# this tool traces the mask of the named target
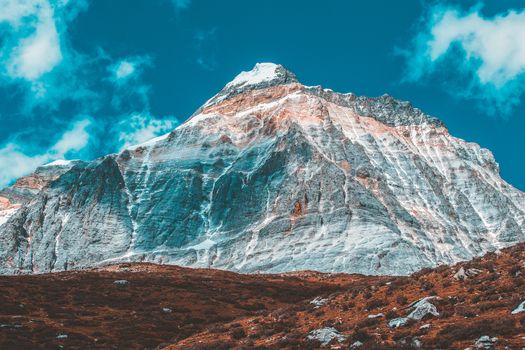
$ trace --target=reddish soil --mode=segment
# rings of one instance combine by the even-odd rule
[[[68,349],[138,349],[153,348],[174,343],[203,331],[221,326],[235,320],[269,313],[321,295],[326,295],[342,290],[348,285],[366,278],[359,276],[328,277],[317,273],[303,273],[297,276],[261,275],[242,275],[218,270],[194,269],[148,264],[121,264],[102,269],[27,276],[0,276],[0,349],[58,349],[60,345]],[[125,284],[113,283],[125,279]]]
[[[196,349],[346,349],[357,340],[364,344],[360,349],[411,349],[419,341],[421,349],[475,349],[475,341],[482,335],[498,338],[493,349],[525,349],[525,312],[512,315],[512,311],[525,299],[524,278],[525,245],[522,244],[457,266],[423,270],[409,277],[381,277],[303,272],[280,275],[246,275],[214,270],[185,268],[147,264],[120,264],[102,269],[29,276],[0,277],[0,349]],[[398,328],[388,328],[388,320],[408,315],[407,305],[426,296],[440,297],[431,301],[437,308],[440,316],[430,316]],[[306,339],[310,331],[331,326],[346,338],[339,343],[335,340],[323,347],[318,341]],[[453,277],[460,267],[480,270],[478,274],[459,280]],[[316,296],[325,299],[320,307],[310,303]],[[367,317],[381,313],[385,316],[375,318]],[[123,284],[113,283],[125,279]]]

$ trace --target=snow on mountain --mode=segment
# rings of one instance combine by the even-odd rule
[[[423,267],[463,260],[525,240],[525,195],[500,179],[498,166],[490,152],[476,145],[451,136],[442,122],[403,102],[386,95],[373,99],[300,84],[294,74],[278,65],[258,63],[252,71],[242,73],[202,106],[191,118],[168,135],[88,163],[77,164],[55,180],[0,227],[0,268],[3,273],[58,271],[118,261],[148,261],[200,267],[212,267],[247,272],[261,271],[274,272],[308,269],[376,274],[407,274]]]
[[[43,167],[56,166],[68,166],[73,162],[70,160],[65,160],[60,159],[53,161],[42,166],[45,166]]]
[[[255,85],[266,81],[270,81],[276,78],[279,66],[275,64],[271,63],[257,63],[253,69],[249,71],[244,71],[235,77],[236,78],[226,85],[226,88],[234,86]]]
[[[135,145],[127,147],[128,150],[134,150],[141,147],[145,147],[154,145],[156,143],[165,139],[169,136],[170,133],[166,133],[166,134],[156,137],[140,144]]]

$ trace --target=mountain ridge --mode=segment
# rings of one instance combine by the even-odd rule
[[[301,85],[293,74],[278,65],[260,63],[251,72],[243,72],[174,131],[155,140],[91,162],[76,165],[45,188],[27,205],[18,210],[0,229],[0,269],[3,273],[56,271],[86,267],[114,261],[147,261],[199,267],[214,267],[245,272],[265,271],[274,272],[310,269],[378,274],[407,274],[426,266],[460,261],[525,240],[525,195],[500,179],[498,166],[489,150],[450,136],[443,123],[407,103],[385,96],[369,98]]]

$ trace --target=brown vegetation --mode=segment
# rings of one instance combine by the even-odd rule
[[[523,289],[525,245],[520,245],[451,267],[445,266],[420,271],[409,277],[370,277],[353,275],[301,272],[278,275],[244,275],[221,271],[146,264],[122,264],[96,270],[29,276],[0,277],[0,349],[58,348],[79,349],[94,348],[109,349],[313,349],[322,347],[319,341],[306,339],[310,331],[326,327],[334,327],[345,339],[339,343],[335,339],[324,348],[347,349],[356,341],[363,343],[362,349],[413,349],[417,344],[423,349],[455,349],[474,348],[475,341],[481,336],[498,337],[495,349],[520,349],[525,346],[525,313],[512,315],[511,311],[525,299]],[[437,296],[432,301],[440,316],[427,316],[420,321],[412,320],[402,327],[389,328],[388,321],[409,314],[409,304],[426,296]],[[460,268],[480,270],[477,274],[461,279],[453,277]],[[310,303],[317,296],[320,303]]]

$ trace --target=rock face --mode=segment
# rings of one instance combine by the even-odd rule
[[[82,163],[81,161],[70,161],[58,160],[37,168],[33,174],[20,178],[11,186],[0,191],[0,226],[4,223],[23,205],[27,204],[45,187],[51,182],[55,180],[77,164]]]
[[[489,151],[451,136],[441,122],[404,102],[386,96],[369,98],[301,85],[293,74],[275,64],[259,64],[251,71],[242,73],[202,107],[186,122],[169,134],[88,163],[79,163],[50,183],[0,226],[0,271],[5,273],[58,271],[120,261],[148,261],[249,272],[260,271],[275,272],[306,269],[384,274],[407,274],[423,267],[463,260],[525,240],[525,195],[499,178],[498,165]]]

